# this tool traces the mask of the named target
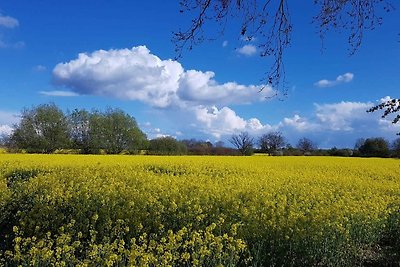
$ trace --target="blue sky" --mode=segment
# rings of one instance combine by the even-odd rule
[[[400,96],[400,59],[399,14],[396,10],[384,16],[384,24],[373,31],[365,32],[363,44],[354,56],[349,56],[346,32],[329,32],[325,39],[325,48],[321,50],[321,43],[315,25],[311,24],[312,18],[317,12],[310,0],[289,2],[293,26],[292,45],[286,50],[285,63],[289,94],[285,99],[265,99],[275,88],[267,88],[260,94],[261,79],[268,69],[271,60],[259,57],[258,40],[247,42],[239,39],[237,21],[232,21],[224,36],[212,42],[207,42],[184,53],[181,59],[174,61],[175,55],[171,32],[188,27],[188,17],[179,13],[178,1],[125,1],[121,0],[55,1],[45,0],[31,1],[8,0],[0,2],[0,133],[9,133],[13,124],[17,122],[20,109],[44,103],[54,102],[64,110],[118,107],[135,117],[141,128],[151,138],[168,134],[179,139],[194,138],[213,141],[227,141],[232,134],[247,130],[255,137],[270,131],[281,131],[294,146],[300,137],[310,137],[321,147],[353,147],[356,139],[362,137],[381,136],[393,141],[400,128],[376,114],[366,114],[366,110],[383,99]]]

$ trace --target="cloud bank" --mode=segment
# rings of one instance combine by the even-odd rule
[[[262,85],[244,85],[233,81],[220,84],[215,78],[215,73],[211,71],[185,70],[179,62],[172,60],[163,60],[153,54],[144,46],[138,46],[131,49],[105,50],[97,50],[90,54],[84,53],[79,54],[77,58],[68,62],[57,64],[53,70],[53,79],[56,85],[68,88],[73,91],[58,90],[54,91],[42,91],[41,94],[52,96],[97,95],[127,100],[133,100],[140,101],[158,109],[163,109],[165,113],[178,109],[181,123],[183,114],[187,118],[186,125],[196,125],[196,129],[215,138],[220,138],[225,135],[234,133],[238,130],[260,131],[269,127],[268,125],[262,125],[257,118],[243,119],[227,106],[235,104],[250,104],[265,101],[267,97],[274,94],[273,88]],[[149,134],[156,136],[161,134],[148,129]]]
[[[353,147],[355,140],[359,138],[381,137],[393,139],[397,136],[395,134],[400,131],[400,124],[392,124],[390,119],[382,118],[380,113],[367,113],[366,111],[380,101],[375,103],[369,102],[359,102],[343,101],[337,103],[319,104],[315,103],[313,113],[308,116],[302,116],[297,114],[290,118],[284,118],[278,126],[279,130],[289,135],[293,141],[302,136],[312,137],[318,142],[321,147],[329,148],[333,146],[344,147]]]
[[[253,117],[245,118],[235,112],[230,105],[257,104],[275,92],[268,86],[260,94],[259,91],[264,85],[244,85],[233,81],[220,84],[215,78],[215,73],[211,71],[187,70],[178,62],[170,59],[164,60],[153,54],[144,46],[138,46],[131,49],[99,50],[89,53],[80,53],[77,58],[67,62],[58,64],[53,70],[53,77],[55,84],[73,91],[61,90],[41,93],[47,95],[57,96],[82,95],[97,95],[127,100],[133,100],[145,103],[159,111],[160,116],[165,116],[166,120],[170,120],[175,132],[167,133],[153,126],[145,130],[153,137],[169,135],[176,136],[175,131],[180,132],[180,137],[202,136],[206,139],[210,138],[216,140],[227,139],[231,135],[245,130],[255,137],[270,131],[282,131],[293,144],[299,138],[304,136],[314,138],[322,146],[351,146],[355,139],[359,137],[382,136],[391,136],[400,130],[397,125],[392,125],[389,120],[380,118],[379,114],[365,113],[374,103],[344,101],[336,103],[315,103],[313,113],[307,115],[297,114],[283,118],[276,123],[272,124]],[[319,82],[319,86],[332,86],[337,84],[350,82],[354,76],[351,72],[339,76],[333,81],[323,80]],[[179,120],[179,127],[175,124]],[[186,136],[182,133],[190,133]]]

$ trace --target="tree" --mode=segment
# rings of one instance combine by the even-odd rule
[[[9,139],[10,137],[6,134],[0,134],[0,148],[3,147],[7,147],[9,143]]]
[[[364,144],[360,146],[359,151],[361,155],[361,156],[370,157],[388,157],[390,153],[389,146],[388,142],[383,138],[367,138],[364,143]]]
[[[290,18],[289,5],[287,0],[279,0],[275,1],[267,0],[262,1],[246,0],[180,0],[181,13],[193,13],[190,26],[185,30],[180,30],[174,34],[174,40],[178,57],[182,55],[184,48],[191,49],[205,40],[214,39],[214,37],[208,37],[205,25],[210,22],[220,24],[210,29],[218,29],[218,35],[222,35],[230,20],[238,17],[240,25],[238,31],[240,36],[247,40],[258,39],[260,43],[259,48],[262,56],[269,56],[274,58],[273,62],[265,77],[265,82],[278,90],[285,80],[285,71],[283,61],[285,50],[291,43],[291,35],[293,27]],[[319,29],[319,34],[322,40],[328,31],[334,29],[344,30],[348,32],[348,42],[350,46],[350,55],[354,53],[360,46],[362,42],[364,31],[373,29],[382,23],[382,17],[377,15],[379,9],[388,12],[394,9],[389,1],[377,0],[314,0],[315,5],[320,12],[312,19]],[[282,85],[281,90],[286,94],[286,89]]]
[[[177,141],[177,140],[172,137],[161,137],[154,139],[150,140],[149,149],[150,154],[169,155],[183,155],[187,153],[187,149],[186,145],[182,142]]]
[[[146,139],[146,135],[140,130],[134,118],[120,109],[109,109],[104,113],[105,127],[105,132],[107,143],[107,149],[112,153],[119,153],[124,150],[132,151],[139,150],[143,145]]]
[[[188,150],[189,154],[198,155],[208,155],[212,153],[213,144],[211,142],[207,141],[200,141],[195,139],[192,139],[188,140],[182,140],[181,142],[185,144]]]
[[[314,142],[313,142],[309,139],[304,137],[304,138],[299,139],[299,140],[296,147],[303,152],[303,154],[312,152],[313,151],[317,149],[317,147]]]
[[[89,121],[88,138],[89,138],[88,145],[91,150],[96,151],[103,149],[110,154],[118,154],[125,150],[126,151],[134,152],[144,147],[147,140],[146,136],[139,128],[134,118],[120,109],[112,109],[110,108],[103,113],[96,111],[92,112],[89,117]],[[86,133],[82,136],[84,137]]]
[[[394,156],[400,158],[400,138],[395,139],[392,143],[392,146],[391,147],[393,151]]]
[[[21,115],[21,120],[19,124],[14,126],[14,130],[10,138],[11,144],[21,149],[25,149],[29,152],[34,152],[49,153],[53,152],[57,149],[69,148],[69,133],[67,120],[63,112],[54,104],[43,104],[36,107],[22,110]]]
[[[220,147],[224,147],[224,142],[220,140],[215,143],[215,147],[219,148]]]
[[[272,132],[265,134],[260,137],[258,142],[261,149],[261,151],[268,153],[270,155],[278,150],[283,148],[286,144],[285,138],[283,136],[281,132]]]
[[[68,119],[71,142],[73,147],[77,149],[81,149],[81,152],[85,154],[90,153],[98,153],[103,149],[106,153],[113,154],[118,154],[125,150],[125,151],[134,152],[144,147],[147,140],[145,135],[139,128],[134,118],[119,109],[113,109],[109,108],[106,112],[94,111],[90,112],[76,109],[68,115]]]
[[[50,153],[56,150],[71,147],[76,149],[80,149],[82,153],[99,153],[102,149],[107,153],[113,154],[120,153],[123,151],[134,152],[147,146],[147,140],[146,136],[139,128],[134,118],[126,113],[119,109],[109,109],[105,112],[80,110],[76,109],[67,116],[54,104],[45,104],[29,109],[23,109],[20,123],[13,128],[15,128],[6,145],[11,148],[24,149],[30,152],[39,152]]]
[[[242,156],[243,155],[250,155],[253,153],[254,139],[246,132],[242,132],[238,135],[232,135],[229,141],[230,143],[238,149]]]
[[[359,150],[361,146],[365,143],[365,139],[363,138],[358,138],[356,141],[354,148],[355,150]]]
[[[353,156],[353,150],[349,149],[339,149],[335,147],[331,148],[332,149],[327,150],[329,156],[333,156],[346,157]]]
[[[68,116],[68,121],[71,141],[72,143],[72,147],[77,149],[81,149],[83,154],[92,153],[94,152],[91,150],[90,141],[90,123],[91,115],[88,111],[75,109],[75,110],[71,112]]]

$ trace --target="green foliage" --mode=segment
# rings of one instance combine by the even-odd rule
[[[93,153],[99,154],[102,149],[108,154],[118,154],[124,151],[133,152],[144,148],[146,141],[146,136],[139,128],[134,118],[119,109],[109,109],[104,113],[97,111],[89,112],[85,110],[75,110],[69,115],[69,119],[71,132],[71,137],[75,148],[80,148],[83,154]]]
[[[166,155],[182,155],[187,154],[187,148],[185,144],[171,137],[162,137],[151,140],[150,139],[148,152],[149,154]]]
[[[394,156],[398,158],[400,158],[400,138],[397,138],[397,139],[393,141],[392,145],[393,155]]]
[[[180,142],[184,143],[187,148],[188,152],[188,154],[193,155],[209,155],[213,154],[214,150],[214,147],[212,143],[208,141],[201,141],[193,139],[189,139],[191,140],[183,140]]]
[[[332,156],[349,157],[353,155],[353,150],[349,149],[339,149],[335,147],[334,147],[329,150],[328,151],[328,155]]]
[[[89,115],[89,128],[88,132],[89,140],[89,146],[90,150],[95,151],[102,149],[104,149],[107,154],[118,154],[125,150],[128,151],[137,151],[145,147],[146,143],[146,136],[139,128],[134,118],[121,110],[117,109],[108,109],[105,113],[95,112]]]
[[[4,179],[5,178],[7,183],[7,187],[11,188],[15,187],[13,186],[18,183],[27,181],[32,178],[43,172],[43,171],[36,169],[16,169],[4,175]]]
[[[358,149],[361,156],[370,157],[388,157],[390,154],[389,145],[387,141],[383,138],[369,138],[364,141],[364,142]]]
[[[90,135],[90,120],[92,115],[86,110],[82,110],[74,109],[68,116],[69,128],[70,132],[70,136],[72,144],[72,148],[79,149],[83,152],[81,153],[87,154],[93,152],[94,148],[92,147]]]
[[[24,109],[21,114],[21,121],[15,128],[10,138],[12,144],[20,149],[25,149],[29,152],[34,152],[49,153],[53,152],[57,149],[66,148],[69,146],[69,139],[68,124],[64,114],[55,104],[43,104],[31,109]]]
[[[55,104],[45,104],[29,109],[22,110],[22,118],[20,124],[16,125],[13,133],[7,143],[10,151],[19,151],[22,149],[28,152],[45,153],[74,153],[78,150],[85,154],[97,153],[118,154],[122,152],[132,154],[147,146],[147,139],[145,135],[139,128],[134,118],[119,109],[108,109],[104,112],[95,111],[91,112],[84,110],[74,110],[67,117]],[[76,150],[67,150],[71,148]]]

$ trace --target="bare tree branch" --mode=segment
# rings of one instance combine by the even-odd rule
[[[377,15],[377,6],[382,5],[385,12],[393,11],[394,7],[390,2],[381,0],[314,0],[314,4],[319,6],[319,12],[317,16],[315,16],[313,21],[318,27],[321,40],[323,42],[325,36],[328,31],[333,29],[336,30],[343,29],[349,32],[348,35],[348,42],[350,46],[349,51],[350,55],[354,54],[362,44],[363,36],[365,30],[372,30],[381,25],[383,21],[382,17]]]
[[[400,99],[392,99],[387,101],[373,107],[366,111],[369,112],[374,112],[378,110],[384,110],[384,112],[382,116],[380,117],[385,118],[391,114],[398,113],[400,112]],[[397,114],[392,121],[393,124],[400,122],[400,114]],[[400,135],[400,133],[397,133],[397,135]]]
[[[232,135],[230,139],[229,138],[229,142],[237,148],[242,155],[250,155],[252,152],[254,143],[254,139],[246,132],[242,132],[238,135]]]
[[[259,44],[260,56],[273,58],[273,62],[266,72],[262,82],[272,87],[279,92],[286,96],[287,91],[284,62],[285,49],[291,44],[291,35],[293,28],[290,18],[288,0],[266,0],[262,1],[252,0],[181,0],[181,13],[195,13],[194,18],[187,30],[175,32],[173,39],[177,56],[181,57],[184,49],[192,50],[194,46],[212,38],[208,38],[204,28],[206,22],[213,22],[219,24],[219,35],[223,34],[228,21],[235,18],[240,20],[239,35],[247,40],[252,40],[257,37]],[[383,7],[384,12],[389,12],[395,8],[386,0],[314,0],[314,4],[319,7],[319,13],[312,19],[318,28],[322,43],[327,32],[333,29],[343,29],[349,31],[348,39],[350,55],[354,54],[361,45],[364,31],[373,29],[382,24],[382,17],[377,15],[378,6]]]

